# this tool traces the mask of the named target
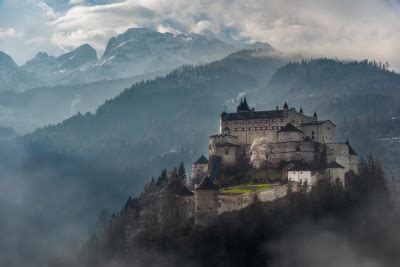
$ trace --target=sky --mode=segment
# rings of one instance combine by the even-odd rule
[[[394,70],[400,70],[400,0],[337,0],[333,1],[311,0],[210,0],[93,0],[0,0],[0,49],[12,56],[18,64],[22,64],[40,51],[55,55],[59,55],[87,42],[93,46],[101,56],[110,37],[115,36],[132,27],[148,27],[162,32],[183,33],[193,32],[217,37],[228,42],[245,41],[262,41],[270,43],[274,48],[282,51],[316,56],[335,57],[343,59],[369,59],[389,62]]]

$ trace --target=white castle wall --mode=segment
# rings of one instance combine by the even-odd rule
[[[263,202],[267,202],[275,200],[282,197],[286,196],[287,192],[287,185],[280,185],[282,186],[277,186],[271,189],[255,192],[257,193],[251,193],[239,195],[218,194],[218,198],[219,205],[218,210],[218,214],[226,212],[235,211],[240,210],[249,206],[254,203],[255,196],[257,195],[258,200]]]
[[[324,122],[326,123],[307,125],[303,125],[302,128],[303,132],[313,141],[320,143],[333,143],[336,141],[335,126],[329,121]]]
[[[345,172],[349,171],[350,169],[350,164],[349,149],[348,145],[347,145],[343,143],[333,143],[331,144],[326,144],[327,149],[326,154],[327,159],[327,163],[334,162],[336,162],[345,167]]]

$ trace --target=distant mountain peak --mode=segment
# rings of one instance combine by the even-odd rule
[[[2,51],[0,51],[0,65],[6,65],[14,67],[18,67],[16,63],[14,61],[11,56],[10,56],[6,53]]]
[[[72,69],[80,66],[91,61],[97,60],[97,56],[96,51],[93,47],[88,44],[83,44],[77,48],[65,54],[61,55],[58,59],[59,65],[60,63],[59,68],[64,69],[64,68],[68,69]]]

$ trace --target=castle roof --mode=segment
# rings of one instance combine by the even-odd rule
[[[235,120],[256,119],[264,119],[277,118],[281,118],[285,115],[284,114],[283,110],[272,110],[268,111],[253,111],[247,112],[229,113],[225,113],[221,114],[221,119],[224,121]]]
[[[251,110],[248,105],[247,102],[246,98],[243,99],[245,100],[241,100],[241,101],[237,108],[237,112],[247,111],[251,111]]]
[[[300,130],[292,124],[290,123],[288,123],[277,132],[302,132],[301,130]]]
[[[357,155],[357,154],[350,144],[348,140],[344,143],[347,145],[348,145],[349,149],[349,154],[352,155]]]
[[[332,125],[336,127],[336,125],[330,120],[323,120],[321,121],[312,121],[307,123],[301,124],[304,125],[316,125],[323,124],[328,122],[332,124]]]
[[[193,194],[187,187],[183,185],[181,181],[177,179],[173,179],[175,180],[170,181],[165,187],[161,189],[159,193],[162,194],[178,195],[182,196],[186,196],[193,195]]]
[[[218,190],[218,188],[213,182],[208,175],[207,177],[205,177],[201,183],[197,186],[195,190]]]
[[[285,102],[283,107],[284,109],[288,109],[289,108],[287,102]]]
[[[195,160],[194,164],[208,164],[208,159],[202,154],[200,158],[196,161]]]
[[[341,169],[346,168],[335,161],[334,161],[330,163],[325,167],[328,168],[343,168]]]

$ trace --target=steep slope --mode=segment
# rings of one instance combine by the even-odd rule
[[[48,149],[58,151],[65,149],[84,157],[90,156],[103,160],[105,165],[130,166],[133,161],[139,165],[167,151],[182,148],[205,152],[208,135],[217,131],[218,114],[223,110],[234,110],[238,95],[247,94],[249,100],[257,109],[270,108],[287,100],[291,106],[302,107],[305,112],[312,113],[315,109],[322,118],[332,118],[338,125],[338,138],[344,139],[350,137],[357,139],[355,146],[367,148],[366,143],[372,139],[400,133],[400,126],[397,120],[391,120],[392,116],[400,115],[397,108],[400,104],[399,91],[399,75],[380,68],[368,62],[343,62],[325,59],[287,65],[278,70],[267,85],[263,84],[272,68],[280,63],[283,64],[284,59],[262,57],[256,52],[248,52],[244,51],[230,56],[223,60],[199,67],[187,67],[179,69],[163,78],[137,84],[114,99],[107,102],[99,108],[96,114],[79,115],[58,125],[38,130],[27,138],[36,142],[50,141]],[[374,126],[375,131],[361,132],[359,128],[370,129]],[[119,155],[110,161],[110,155]],[[122,142],[124,153],[120,152]]]
[[[46,87],[39,87],[19,93],[11,91],[0,91],[0,125],[3,126],[11,127],[20,135],[26,134],[46,125],[53,124],[60,122],[79,112],[83,113],[95,111],[99,105],[103,104],[105,100],[113,98],[136,82],[155,77],[141,76],[123,79],[117,79],[109,81],[104,81],[78,85]]]
[[[181,148],[192,149],[197,153],[204,151],[204,147],[207,142],[207,135],[217,131],[218,114],[224,109],[236,106],[237,97],[262,85],[262,81],[269,78],[278,67],[290,60],[273,54],[247,51],[233,54],[222,60],[202,66],[194,67],[183,67],[162,78],[136,84],[114,99],[108,101],[97,109],[96,114],[89,114],[76,116],[60,124],[37,130],[26,138],[39,142],[44,139],[52,141],[50,149],[61,150],[67,147],[71,151],[82,156],[99,157],[106,161],[104,166],[115,164],[123,166],[131,166],[133,161],[140,165],[168,151]],[[115,153],[119,155],[113,159],[114,163],[110,162],[109,155]],[[126,155],[119,151],[123,142]],[[74,135],[79,131],[79,139]]]
[[[24,91],[30,87],[39,85],[39,83],[18,67],[18,66],[9,55],[1,51],[0,52],[0,91],[17,91],[19,92]]]

